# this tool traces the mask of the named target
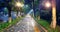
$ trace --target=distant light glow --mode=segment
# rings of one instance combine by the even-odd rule
[[[45,6],[49,8],[50,6],[51,8],[51,6],[50,2],[46,2],[45,5]]]
[[[25,5],[19,2],[16,2],[16,6],[19,7],[23,7]]]

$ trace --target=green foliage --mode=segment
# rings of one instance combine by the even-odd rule
[[[23,12],[26,13],[28,13],[30,10],[29,4],[27,8],[26,6],[26,4],[23,8]]]
[[[35,0],[34,3],[36,7],[39,6],[39,0]]]

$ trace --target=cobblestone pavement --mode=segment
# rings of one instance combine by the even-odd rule
[[[39,28],[38,29],[38,25],[33,18],[29,15],[27,15],[24,19],[20,20],[16,25],[14,25],[8,29],[4,30],[4,32],[41,32]]]

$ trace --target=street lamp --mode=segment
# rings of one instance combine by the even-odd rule
[[[16,2],[15,6],[19,7],[23,7],[24,5],[24,4],[20,2]]]
[[[50,6],[51,8],[51,3],[47,1],[45,4],[45,7],[49,8]]]

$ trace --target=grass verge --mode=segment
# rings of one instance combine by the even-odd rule
[[[11,24],[11,26],[15,24],[23,18],[24,17],[18,17],[20,18],[13,19],[10,24],[9,21],[4,23],[0,23],[0,32],[1,32],[5,29],[9,27]]]
[[[35,19],[37,22],[39,24],[45,28],[47,30],[49,31],[47,32],[58,32],[57,26],[55,30],[50,28],[50,24],[45,20],[42,19],[40,20]]]

